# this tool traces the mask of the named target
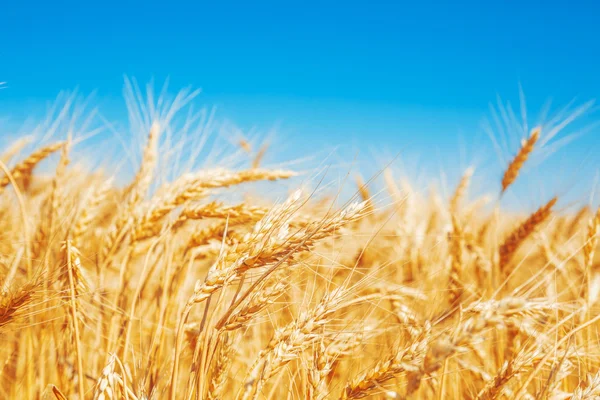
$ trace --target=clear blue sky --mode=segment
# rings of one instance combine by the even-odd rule
[[[536,113],[550,96],[556,108],[576,98],[583,102],[600,95],[600,4],[596,2],[488,1],[448,2],[307,2],[214,2],[135,2],[110,0],[102,2],[8,2],[0,6],[0,81],[6,81],[8,87],[0,91],[0,114],[17,114],[53,99],[60,90],[78,88],[83,94],[97,90],[97,98],[108,116],[119,107],[124,74],[145,82],[152,78],[161,83],[168,76],[172,88],[190,85],[202,88],[201,102],[219,106],[219,113],[246,128],[257,126],[264,130],[279,122],[280,142],[288,140],[297,151],[349,141],[361,147],[392,154],[399,152],[424,155],[425,165],[467,147],[465,166],[478,157],[477,145],[487,140],[478,129],[482,118],[489,116],[488,104],[498,95],[518,106],[518,84],[522,83],[530,112]],[[559,158],[561,163],[573,166],[600,145],[597,129],[572,144]],[[586,162],[589,181],[600,162]],[[555,162],[548,170],[564,166]]]

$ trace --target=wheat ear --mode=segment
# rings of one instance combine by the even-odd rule
[[[541,132],[541,128],[536,128],[531,131],[530,137],[526,140],[523,140],[519,151],[509,164],[502,178],[502,193],[504,193],[511,184],[515,181],[524,163],[526,162],[533,150],[535,145],[539,138]]]
[[[557,198],[555,197],[537,210],[525,221],[505,239],[499,249],[499,253],[500,259],[499,263],[501,271],[505,272],[507,265],[514,254],[519,247],[537,227],[547,219],[551,213],[553,206],[557,203]]]
[[[65,143],[60,141],[59,143],[55,143],[42,148],[32,153],[25,159],[12,168],[11,173],[12,176],[15,181],[22,180],[27,180],[36,166],[50,155],[63,147]],[[2,193],[3,189],[11,183],[10,177],[6,176],[0,179],[0,193]]]

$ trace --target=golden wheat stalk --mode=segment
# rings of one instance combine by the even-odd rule
[[[128,199],[129,204],[134,205],[143,199],[149,189],[156,165],[158,157],[158,145],[160,137],[160,125],[156,122],[154,122],[151,127],[149,132],[146,146],[143,153],[142,162],[138,171],[132,182],[124,191],[124,197]]]
[[[157,231],[157,226],[172,210],[193,200],[199,200],[206,196],[210,193],[210,189],[223,188],[248,182],[253,182],[261,180],[267,180],[272,181],[280,179],[288,179],[296,174],[290,171],[274,171],[257,169],[237,172],[219,171],[219,173],[197,178],[191,178],[175,184],[170,193],[165,199],[160,199],[154,204],[150,208],[138,221],[134,221],[135,226],[132,241],[140,241],[146,239],[155,235]],[[189,211],[188,218],[193,217],[194,213]],[[185,182],[184,186],[180,185]],[[187,216],[184,214],[183,219]]]
[[[473,175],[474,171],[474,167],[469,167],[464,173],[459,182],[450,200],[450,209],[453,213],[457,212],[465,195],[467,191]]]
[[[418,371],[419,365],[423,362],[428,343],[430,339],[426,338],[416,341],[408,347],[398,351],[386,359],[380,361],[372,368],[356,377],[352,378],[348,384],[344,388],[340,397],[341,400],[352,399],[358,399],[366,397],[376,391],[385,383],[401,374]],[[413,386],[414,381],[410,381]]]
[[[539,127],[532,130],[530,136],[527,140],[522,140],[521,147],[516,155],[509,164],[502,178],[502,193],[504,193],[509,186],[515,181],[523,165],[527,160],[531,154],[540,136],[541,128]]]
[[[463,268],[463,235],[461,226],[457,218],[453,214],[452,221],[453,231],[449,234],[450,252],[450,267],[451,265],[449,276],[449,296],[450,304],[455,305],[460,301],[465,291],[464,283],[461,277]]]
[[[10,288],[2,290],[0,294],[0,329],[11,323],[23,312],[26,307],[34,301],[37,289],[38,289],[40,284],[31,282],[23,285],[16,290]]]
[[[11,173],[12,176],[15,181],[27,181],[29,178],[34,168],[42,161],[52,154],[60,149],[64,147],[64,142],[59,142],[44,147],[34,152],[27,157],[12,168]],[[11,182],[10,177],[6,176],[0,179],[0,194]]]
[[[71,242],[67,241],[65,245],[65,249],[67,262],[69,288],[71,313],[71,320],[75,338],[75,347],[77,362],[78,384],[79,396],[82,400],[85,396],[84,381],[83,356],[81,345],[81,337],[79,329],[77,302],[76,299],[76,287],[73,258],[78,258],[73,252]]]
[[[499,248],[499,254],[500,258],[499,262],[500,270],[505,271],[510,260],[516,251],[538,226],[546,220],[550,216],[553,207],[557,201],[556,196],[537,210],[505,239]]]
[[[221,335],[221,342],[216,357],[215,364],[212,371],[212,375],[209,386],[207,397],[210,400],[216,400],[222,398],[222,394],[224,390],[225,382],[227,378],[227,374],[231,365],[233,356],[235,352],[233,345],[233,338],[227,334]]]

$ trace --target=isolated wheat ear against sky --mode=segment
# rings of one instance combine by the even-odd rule
[[[371,178],[359,170],[334,171],[327,159],[305,169],[293,168],[300,164],[268,163],[268,154],[277,150],[243,137],[225,140],[213,124],[210,112],[188,113],[197,92],[188,88],[172,98],[149,91],[144,98],[134,81],[125,82],[132,145],[117,134],[126,151],[114,157],[132,165],[132,174],[122,165],[90,162],[96,155],[98,129],[111,128],[89,104],[77,105],[76,96],[67,95],[29,137],[20,137],[0,149],[0,341],[0,398],[102,400],[215,399],[553,399],[596,399],[600,397],[600,208],[586,199],[569,208],[563,187],[551,187],[549,196],[522,198],[525,207],[506,210],[507,195],[522,196],[515,188],[527,179],[536,159],[558,150],[559,133],[592,105],[563,109],[545,125],[518,124],[508,109],[500,107],[497,142],[503,168],[484,196],[471,189],[482,173],[482,166],[465,167],[448,188],[435,183],[423,190],[387,165]],[[520,133],[513,147],[506,138],[509,132]],[[105,124],[97,127],[94,114]],[[348,197],[340,188],[349,187]]]

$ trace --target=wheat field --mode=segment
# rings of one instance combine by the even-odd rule
[[[600,399],[599,303],[600,265],[598,254],[600,211],[583,205],[577,213],[561,210],[559,193],[544,200],[534,210],[505,211],[500,201],[521,174],[546,131],[534,127],[513,152],[490,196],[469,195],[470,180],[479,172],[468,168],[449,196],[420,192],[385,167],[379,177],[386,189],[375,192],[348,173],[355,195],[341,201],[334,190],[317,190],[321,179],[290,168],[269,168],[260,163],[266,148],[259,149],[242,140],[237,144],[248,159],[247,167],[233,168],[218,163],[173,174],[166,170],[168,119],[149,116],[139,144],[142,157],[133,176],[127,183],[99,168],[86,169],[71,160],[87,157],[78,137],[66,131],[60,140],[33,141],[34,151],[24,152],[28,141],[19,138],[0,152],[0,338],[0,399],[362,399]],[[285,198],[249,194],[258,185],[268,191],[280,188]]]

